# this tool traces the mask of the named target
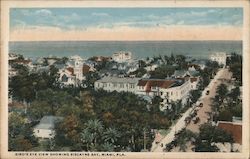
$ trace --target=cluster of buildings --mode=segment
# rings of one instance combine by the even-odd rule
[[[72,85],[77,86],[81,85],[83,79],[84,81],[85,79],[85,74],[91,71],[93,72],[95,71],[94,64],[91,64],[85,61],[79,56],[75,55],[76,56],[71,56],[69,60],[63,68],[59,69],[59,80],[62,84],[64,86]]]
[[[186,71],[182,70],[176,70],[172,78],[166,79],[159,79],[141,78],[123,77],[125,78],[107,76],[95,82],[94,86],[96,90],[102,89],[110,92],[114,91],[121,92],[130,92],[142,96],[146,96],[151,97],[151,99],[155,96],[159,96],[162,98],[161,107],[162,110],[167,109],[171,109],[171,102],[181,101],[183,105],[187,103],[190,91],[196,89],[200,79],[199,80],[198,72],[187,70]]]

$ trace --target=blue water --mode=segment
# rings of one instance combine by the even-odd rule
[[[92,56],[111,56],[114,52],[123,50],[132,52],[134,58],[142,58],[155,56],[159,55],[163,55],[180,54],[192,56],[196,58],[207,58],[211,53],[218,52],[226,52],[228,53],[235,52],[242,55],[242,41],[62,41],[58,42],[44,41],[42,42],[10,42],[9,48],[9,52],[12,53],[21,54],[28,58],[45,57],[51,55],[59,57],[75,55],[76,54],[81,56],[84,58],[88,58]]]

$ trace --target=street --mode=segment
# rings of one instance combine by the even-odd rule
[[[188,129],[194,132],[198,133],[200,125],[201,125],[207,122],[209,118],[209,114],[207,113],[211,112],[211,109],[212,97],[213,99],[216,93],[216,89],[223,81],[223,79],[231,79],[231,74],[228,69],[224,68],[219,70],[214,78],[209,84],[203,91],[201,96],[199,100],[197,100],[204,104],[203,105],[197,112],[197,116],[198,118],[199,116],[200,120],[197,124],[195,124],[191,121],[189,125],[187,125],[187,129]],[[176,133],[186,127],[185,120],[185,118],[189,116],[191,111],[196,107],[195,103],[191,108],[188,109],[176,123],[175,125],[171,126],[170,131],[157,145],[154,141],[152,144],[151,152],[163,152],[166,144],[167,144],[173,141]],[[210,94],[206,95],[206,93],[208,90]]]

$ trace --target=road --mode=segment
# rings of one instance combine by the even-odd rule
[[[202,107],[198,110],[197,115],[198,116],[200,117],[200,122],[197,124],[193,124],[193,122],[190,123],[187,127],[189,129],[194,132],[198,132],[199,130],[199,126],[202,124],[206,123],[209,117],[209,114],[208,116],[207,112],[211,112],[211,97],[212,99],[215,95],[217,86],[221,84],[222,80],[220,79],[231,79],[231,73],[227,70],[229,69],[222,68],[224,69],[219,70],[213,80],[211,80],[210,84],[204,89],[201,96],[199,100],[203,103],[203,107]],[[193,105],[192,107],[188,109],[176,123],[175,125],[171,126],[170,131],[157,145],[154,141],[152,144],[151,152],[163,152],[165,145],[173,141],[174,139],[175,133],[179,132],[181,130],[186,127],[185,123],[185,118],[189,116],[190,112],[197,106]],[[206,95],[207,90],[211,91],[210,92],[209,95]]]
[[[202,107],[198,110],[197,115],[200,119],[200,122],[196,123],[198,124],[194,124],[192,121],[186,128],[192,131],[197,133],[199,132],[199,128],[202,124],[206,123],[209,118],[209,114],[207,114],[212,112],[211,107],[212,102],[212,98],[214,98],[216,94],[216,89],[221,83],[225,83],[223,82],[224,79],[228,80],[231,79],[232,74],[227,70],[229,69],[222,69],[216,74],[219,76],[215,76],[215,77],[210,83],[206,90],[209,90],[209,95],[203,94],[200,100],[203,104],[203,107]],[[205,93],[206,93],[206,91],[202,92]],[[222,78],[223,80],[221,80]]]

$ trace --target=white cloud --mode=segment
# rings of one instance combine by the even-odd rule
[[[44,16],[48,16],[52,15],[52,12],[50,10],[46,9],[41,9],[34,12],[36,13],[34,14]]]
[[[29,16],[33,14],[29,11],[31,10],[23,9],[20,11],[22,15],[27,16]]]

